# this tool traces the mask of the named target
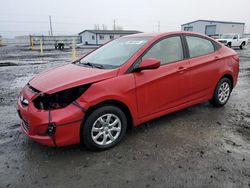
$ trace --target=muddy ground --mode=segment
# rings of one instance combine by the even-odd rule
[[[129,131],[123,141],[116,147],[107,151],[95,153],[82,149],[77,145],[61,148],[51,148],[40,145],[29,139],[20,131],[19,120],[15,108],[17,94],[32,76],[43,70],[72,61],[70,50],[62,51],[45,51],[45,56],[40,56],[38,51],[31,51],[26,47],[6,46],[0,48],[0,181],[0,187],[227,187],[250,187],[250,48],[243,50],[236,50],[241,57],[239,81],[237,86],[232,93],[230,101],[225,107],[218,109],[212,107],[208,102],[176,112],[160,118]],[[77,50],[77,56],[84,54],[87,50]]]

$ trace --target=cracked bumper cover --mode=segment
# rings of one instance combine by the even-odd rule
[[[27,93],[27,90],[23,90],[20,95],[25,97],[29,102],[27,106],[24,106],[21,102],[19,96],[17,104],[17,110],[21,120],[21,130],[30,138],[41,144],[49,146],[64,146],[79,143],[80,141],[80,129],[82,121],[84,114],[82,110],[75,105],[71,104],[66,107],[61,109],[51,110],[51,119],[49,123],[49,110],[40,110],[36,109],[31,101],[29,101],[29,97]],[[54,135],[48,134],[48,129],[50,122],[55,126],[55,130]],[[80,107],[85,105],[80,103]]]

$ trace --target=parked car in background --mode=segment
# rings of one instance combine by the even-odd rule
[[[219,39],[216,40],[231,48],[232,47],[240,47],[238,48],[243,49],[248,43],[248,39],[246,38],[241,38],[239,34],[232,33],[234,34],[226,34],[220,35]]]
[[[54,68],[39,74],[29,81],[27,85],[23,88],[18,97],[18,111],[21,121],[21,129],[30,138],[42,144],[50,146],[63,146],[72,144],[81,143],[91,150],[103,150],[108,149],[118,144],[124,136],[128,127],[137,126],[143,123],[166,114],[209,100],[216,107],[223,107],[229,99],[231,92],[236,85],[239,68],[239,58],[236,52],[211,38],[200,34],[189,32],[170,32],[159,34],[138,34],[126,36],[114,40],[89,53],[74,63]]]
[[[55,49],[63,50],[65,45],[63,42],[60,42],[56,41],[54,47],[55,45]]]

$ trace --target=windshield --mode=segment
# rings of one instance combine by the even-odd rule
[[[223,34],[225,35],[221,35],[220,38],[221,39],[229,39],[233,38],[234,35],[232,34]]]
[[[80,61],[81,64],[85,64],[98,65],[104,68],[116,68],[122,65],[123,64],[133,56],[143,45],[147,43],[148,39],[146,38],[120,38],[115,40],[114,40],[96,50],[85,57]]]

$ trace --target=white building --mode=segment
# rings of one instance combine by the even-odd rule
[[[181,30],[184,31],[191,31],[200,33],[205,34],[209,36],[214,36],[219,35],[225,33],[238,33],[242,35],[244,32],[245,27],[245,23],[237,22],[216,21],[212,20],[197,20],[195,21],[194,21],[187,23],[181,25]]]
[[[85,30],[79,33],[79,34],[81,37],[81,42],[87,45],[100,45],[105,43],[113,39],[121,37],[127,35],[133,34],[140,33],[140,31],[130,30]]]

